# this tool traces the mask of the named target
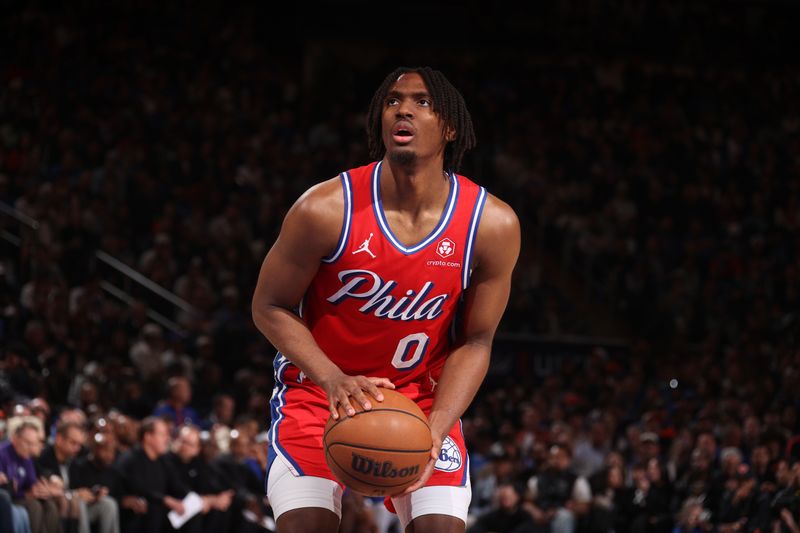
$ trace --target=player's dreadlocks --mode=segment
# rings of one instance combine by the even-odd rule
[[[458,172],[464,153],[475,146],[476,140],[471,117],[462,96],[440,71],[425,67],[414,68],[400,67],[387,76],[374,95],[369,107],[366,124],[370,157],[377,159],[383,158],[385,150],[382,138],[382,127],[381,123],[383,107],[390,86],[403,74],[413,72],[420,74],[432,98],[433,109],[441,118],[445,128],[450,127],[455,131],[455,139],[446,145],[444,153],[444,167],[449,172]]]

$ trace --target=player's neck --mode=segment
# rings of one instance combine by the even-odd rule
[[[442,200],[449,193],[450,183],[447,175],[444,171],[440,160],[430,165],[417,164],[412,166],[393,164],[389,160],[384,160],[384,165],[381,171],[381,199],[384,207],[391,207],[407,211],[420,211],[428,208],[441,206]]]

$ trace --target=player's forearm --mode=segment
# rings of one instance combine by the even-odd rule
[[[265,305],[253,310],[253,318],[257,327],[273,346],[304,372],[309,379],[321,386],[334,376],[341,374],[341,370],[330,360],[317,344],[307,326],[296,314],[289,310],[278,306],[270,305]]]
[[[429,417],[429,422],[433,433],[443,439],[471,403],[485,376],[489,366],[491,347],[483,343],[466,343],[452,352],[446,362],[436,388],[436,394],[434,404]]]

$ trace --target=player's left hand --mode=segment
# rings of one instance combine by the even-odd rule
[[[435,465],[438,460],[443,441],[443,439],[436,435],[432,434],[432,444],[430,457],[424,468],[420,477],[417,482],[407,488],[401,495],[409,494],[424,486],[433,474]]]

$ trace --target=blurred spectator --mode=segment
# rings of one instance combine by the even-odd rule
[[[87,425],[87,415],[79,408],[68,407],[61,410],[55,423],[52,427],[52,436],[54,436],[58,425],[64,423],[64,424],[69,423],[81,428],[85,428]]]
[[[202,515],[196,516],[192,520],[203,524],[198,530],[210,533],[229,530],[232,519],[231,505],[234,493],[215,472],[210,469],[201,456],[200,430],[193,426],[185,425],[179,428],[178,433],[174,441],[171,452],[167,454],[166,459],[177,474],[182,483],[203,498],[204,504]]]
[[[21,506],[14,504],[7,489],[12,489],[11,484],[4,472],[0,472],[0,525],[3,531],[8,531],[14,533],[31,533],[30,524],[26,510]]]
[[[125,415],[120,413],[112,413],[111,422],[114,434],[116,437],[115,448],[117,453],[120,454],[127,452],[137,444],[139,438],[140,422]]]
[[[745,473],[738,473],[728,479],[720,501],[717,521],[721,532],[727,532],[751,529],[759,529],[770,526],[767,524],[761,524],[761,528],[757,527],[756,521],[757,517],[758,495],[756,489],[756,479]]]
[[[510,483],[514,481],[514,458],[503,450],[497,450],[490,455],[490,461],[484,464],[479,470],[475,471],[475,478],[473,494],[473,499],[470,505],[472,515],[481,516],[490,510],[496,508],[497,490],[501,485]]]
[[[28,402],[28,406],[31,415],[35,416],[40,419],[43,427],[48,427],[49,421],[50,421],[51,411],[49,404],[44,398],[38,397]]]
[[[166,524],[168,511],[174,511],[182,515],[184,511],[182,500],[189,491],[171,469],[164,456],[169,450],[170,438],[168,426],[163,420],[151,416],[142,422],[139,432],[139,445],[118,458],[118,467],[122,475],[123,491],[123,499],[130,496],[138,499],[135,506],[128,508],[124,505],[121,516],[122,529],[132,533],[143,531],[159,531]],[[190,523],[185,526],[198,528],[199,522]]]
[[[589,532],[598,533],[612,531],[626,531],[630,525],[630,518],[633,514],[631,506],[633,500],[631,490],[625,485],[624,472],[622,464],[607,464],[604,468],[593,474],[589,480],[592,497],[592,503],[589,515],[587,528]]]
[[[589,428],[588,435],[583,436],[576,441],[573,463],[572,463],[575,473],[583,477],[587,478],[602,468],[607,455],[611,450],[611,437],[605,421],[600,416],[596,415],[589,421]]]
[[[83,428],[71,422],[61,422],[55,429],[54,443],[47,445],[35,461],[38,479],[48,480],[59,485],[61,493],[54,499],[57,503],[66,529],[71,531],[75,529],[75,525],[84,530],[89,527],[88,523],[80,524],[80,500],[74,494],[69,491],[69,470],[71,463],[82,447],[84,437]]]
[[[146,383],[152,384],[160,378],[165,370],[163,358],[166,348],[162,328],[157,324],[150,322],[143,326],[139,340],[132,345],[130,349],[130,359],[133,363]]]
[[[691,498],[701,502],[707,510],[713,507],[716,503],[711,492],[713,471],[711,465],[711,459],[707,451],[696,447],[692,452],[689,468],[676,481],[674,487],[676,501],[682,503]]]
[[[642,533],[650,531],[667,533],[671,528],[672,520],[670,513],[670,506],[672,498],[672,488],[658,459],[653,457],[647,463],[636,465],[633,470],[633,489],[631,505],[631,515],[633,519],[630,528],[631,533]]]
[[[517,442],[520,447],[520,451],[526,456],[530,453],[535,443],[542,442],[546,439],[547,432],[543,425],[542,416],[536,406],[528,404],[522,408],[521,419],[521,427],[517,437]]]
[[[503,483],[497,487],[495,497],[496,501],[492,510],[484,514],[468,529],[468,533],[522,533],[530,530],[532,521],[531,517],[522,507],[521,490],[512,483]]]
[[[789,531],[793,532],[797,530],[797,524],[800,517],[800,498],[798,498],[798,489],[800,485],[796,471],[785,461],[780,461],[777,466],[776,476],[777,490],[774,497],[769,503],[769,522],[773,529],[777,528],[780,532]]]
[[[62,479],[64,488],[71,496],[69,503],[77,508],[70,514],[78,519],[78,533],[90,533],[90,529],[93,525],[99,533],[118,533],[120,528],[119,523],[119,514],[117,502],[109,496],[108,485],[104,488],[92,485],[76,484],[76,479],[81,477],[76,472],[78,456],[84,446],[85,434],[83,427],[73,422],[61,422],[57,425],[54,443],[46,448],[38,460],[37,465],[40,473],[47,476],[56,475]]]
[[[201,420],[199,416],[190,405],[192,394],[191,384],[187,378],[180,376],[176,376],[169,379],[167,383],[167,398],[158,404],[152,416],[168,419],[176,426],[180,426],[188,424],[199,424]]]
[[[641,463],[646,464],[653,459],[659,459],[660,455],[660,440],[657,434],[653,432],[647,431],[640,434],[639,439],[640,446],[639,447],[639,458]]]
[[[153,247],[145,251],[140,258],[138,266],[141,272],[160,285],[170,287],[177,274],[177,263],[174,258],[174,254],[173,247],[170,235],[164,232],[155,234]]]
[[[63,495],[55,485],[48,480],[37,478],[34,461],[41,451],[41,439],[40,428],[28,421],[23,421],[13,429],[10,442],[0,445],[0,470],[10,482],[12,489],[11,496],[15,503],[23,507],[28,515],[32,533],[55,533],[62,532],[58,507],[55,499],[59,494]]]
[[[143,383],[136,378],[126,377],[121,385],[121,390],[119,408],[122,412],[136,419],[141,419],[152,413],[153,406],[154,402],[149,399],[149,395],[146,395]]]
[[[235,515],[249,510],[255,518],[257,522],[261,522],[264,517],[269,515],[272,511],[264,505],[264,483],[248,464],[249,453],[252,448],[254,437],[249,433],[235,429],[230,431],[229,452],[218,456],[215,461],[214,467],[226,473],[228,480],[235,492],[233,506]]]
[[[569,448],[563,444],[553,444],[549,451],[547,466],[528,481],[528,501],[525,509],[531,516],[538,529],[555,533],[571,533],[576,531],[579,519],[588,513],[591,500],[591,490],[586,479],[578,476],[570,470],[571,454]]]
[[[206,429],[210,429],[216,425],[220,426],[231,427],[234,419],[235,411],[235,400],[231,395],[221,393],[214,396],[212,404],[212,409],[210,414],[202,426]]]
[[[694,500],[688,499],[679,511],[676,527],[672,530],[672,533],[705,533],[712,530],[707,511],[705,511],[701,503]]]
[[[89,452],[85,455],[76,459],[73,464],[70,478],[71,486],[82,493],[87,499],[86,509],[89,521],[95,523],[98,533],[111,532],[116,532],[120,530],[119,519],[119,508],[124,507],[129,509],[136,508],[137,503],[134,498],[124,499],[122,492],[122,482],[119,472],[112,466],[117,458],[116,447],[116,438],[113,433],[95,433],[89,443]]]

